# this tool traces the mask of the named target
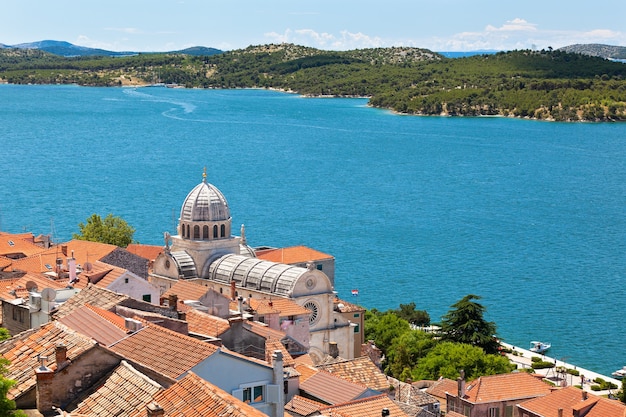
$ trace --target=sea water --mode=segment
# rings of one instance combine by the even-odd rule
[[[527,348],[530,340],[552,342],[551,356],[607,375],[624,365],[626,337],[622,324],[626,307],[626,124],[560,123],[500,118],[405,117],[367,106],[367,99],[303,98],[297,95],[261,90],[197,90],[158,88],[88,88],[73,86],[0,86],[0,135],[2,168],[0,172],[0,230],[52,235],[56,241],[66,241],[92,213],[121,216],[136,229],[135,239],[144,244],[163,244],[163,232],[175,233],[181,205],[189,191],[200,182],[206,166],[209,181],[224,193],[231,209],[234,231],[243,223],[250,246],[308,246],[336,257],[336,292],[346,300],[384,311],[412,301],[436,322],[463,296],[475,293],[486,308],[486,318],[496,323],[499,336],[511,344]]]

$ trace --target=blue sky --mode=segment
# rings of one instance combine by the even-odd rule
[[[626,46],[626,0],[604,0],[600,2],[528,0],[511,2],[504,0],[446,0],[380,1],[358,0],[277,1],[243,0],[233,1],[171,0],[108,0],[97,2],[82,0],[1,0],[0,5],[0,43],[11,45],[42,40],[62,40],[78,45],[117,51],[169,51],[194,46],[204,46],[227,50],[242,48],[252,45],[287,42],[329,50],[343,50],[374,47],[411,46],[439,51],[500,50],[558,47],[579,43],[597,43]]]

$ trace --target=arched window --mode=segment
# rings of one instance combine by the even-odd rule
[[[198,225],[195,225],[194,228],[194,239],[200,239],[200,229]]]
[[[185,226],[183,223],[180,228],[180,233],[183,238],[185,237]]]
[[[214,225],[213,228],[213,238],[218,238],[218,229],[217,225]]]
[[[209,229],[208,225],[204,225],[203,228],[203,240],[205,240],[209,239]]]
[[[221,237],[225,237],[226,232],[225,231],[225,226],[223,223],[221,226]]]
[[[186,225],[186,235],[188,239],[190,236],[190,226],[188,225]]]

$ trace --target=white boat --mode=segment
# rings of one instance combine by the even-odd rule
[[[619,369],[612,373],[612,376],[618,379],[624,379],[622,378],[626,377],[626,366],[625,366],[620,369]]]
[[[537,353],[543,353],[548,350],[551,346],[551,344],[550,343],[546,343],[539,341],[531,341],[530,344],[531,345],[529,350],[532,352]]]

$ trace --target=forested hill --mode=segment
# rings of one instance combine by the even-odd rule
[[[0,79],[9,83],[69,83],[106,86],[141,85],[158,81],[188,87],[213,88],[274,88],[314,96],[369,96],[371,105],[409,114],[434,115],[499,115],[565,121],[599,121],[626,120],[626,65],[596,57],[556,50],[504,52],[451,59],[425,49],[413,48],[383,48],[346,51],[328,51],[288,44],[255,46],[209,56],[193,56],[185,54],[142,54],[124,57],[85,57],[65,58],[34,50],[0,50]]]

